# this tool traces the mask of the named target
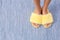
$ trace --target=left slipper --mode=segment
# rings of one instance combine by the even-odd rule
[[[43,24],[45,28],[48,28],[52,25],[53,21],[53,17],[51,13],[49,11],[48,14],[42,15],[42,26]],[[45,24],[47,24],[50,23],[47,27]]]

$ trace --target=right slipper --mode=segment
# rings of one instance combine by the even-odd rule
[[[41,24],[42,22],[42,15],[41,14],[37,14],[33,12],[31,15],[30,20],[31,23]],[[32,26],[34,26],[33,24]],[[36,27],[36,26],[35,25],[35,27]]]

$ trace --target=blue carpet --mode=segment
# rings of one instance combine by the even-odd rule
[[[32,26],[29,21],[30,14],[33,12],[34,8],[33,0],[0,0],[0,40],[60,40],[60,0],[51,0],[51,2],[49,6],[49,9],[52,14],[54,18],[54,22],[52,26],[50,28],[46,29],[42,26],[40,28],[36,29],[33,27]],[[43,3],[42,1],[41,6]]]

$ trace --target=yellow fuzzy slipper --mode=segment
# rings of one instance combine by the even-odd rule
[[[31,15],[30,20],[31,23],[41,24],[42,22],[42,15],[37,14],[33,12]],[[32,24],[32,26],[33,26],[33,25]],[[35,27],[36,27],[36,26],[35,25]]]
[[[53,17],[51,13],[49,11],[48,14],[43,15],[42,18],[42,26],[43,24],[45,28],[49,28],[53,22]],[[51,23],[47,26],[44,24],[49,24],[47,23]]]

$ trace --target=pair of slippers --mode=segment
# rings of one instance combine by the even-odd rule
[[[40,15],[33,12],[31,15],[30,20],[31,23],[41,24],[40,25],[42,24],[45,28],[49,28],[52,24],[53,22],[53,18],[52,14],[48,11],[48,13],[44,15]],[[52,23],[48,26],[44,25],[47,24],[49,24],[47,23]],[[32,26],[34,26],[33,24]]]

